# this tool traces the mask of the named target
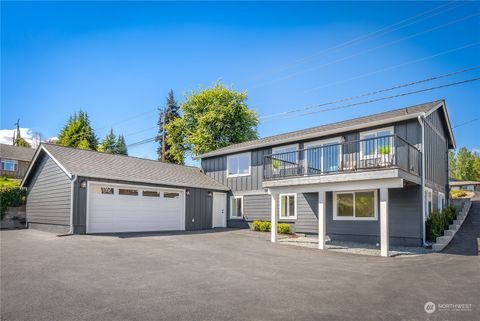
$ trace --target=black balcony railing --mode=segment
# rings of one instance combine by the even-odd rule
[[[415,175],[420,175],[421,153],[418,149],[397,135],[391,135],[348,142],[318,145],[320,146],[288,152],[266,155],[264,161],[263,177],[265,180],[286,178],[288,177],[322,175],[390,168],[400,168]]]

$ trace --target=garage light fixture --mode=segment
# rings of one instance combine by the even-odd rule
[[[80,187],[82,188],[86,188],[87,186],[87,181],[86,180],[82,180],[80,183]]]
[[[189,196],[190,195],[190,191],[188,188],[186,191],[186,195]]]
[[[208,197],[212,197],[213,193],[210,191],[208,191]]]

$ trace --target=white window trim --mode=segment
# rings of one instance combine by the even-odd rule
[[[278,212],[279,220],[296,220],[297,218],[297,193],[282,193],[284,194],[279,194],[279,198],[278,203],[279,203]],[[294,196],[294,216],[281,216],[281,200],[282,196]],[[287,205],[287,209],[288,211],[288,207]]]
[[[428,218],[430,214],[428,207],[429,199],[432,204],[431,209],[434,210],[433,203],[433,191],[431,188],[425,187],[424,186],[425,199],[425,212],[426,210],[425,217]]]
[[[378,221],[378,193],[376,189],[371,190],[357,190],[349,191],[333,192],[333,220],[352,221]],[[374,217],[355,217],[355,193],[359,192],[374,192]],[[337,209],[337,194],[353,194],[353,208],[354,212],[352,217],[338,216]]]
[[[12,159],[3,159],[1,160],[2,166],[1,170],[6,171],[13,172],[17,172],[18,170],[18,160]],[[14,164],[14,168],[16,169],[11,170],[7,169],[3,169],[3,163],[7,163],[5,162],[13,162]]]
[[[233,195],[235,196],[230,196],[230,203],[229,218],[232,219],[243,219],[244,215],[244,201],[243,196],[237,196]],[[241,216],[232,216],[233,212],[233,199],[241,199]]]
[[[247,152],[245,153],[235,154],[229,155],[227,156],[226,173],[226,177],[229,178],[237,177],[250,176],[251,174],[251,152]],[[229,159],[230,159],[234,157],[246,156],[244,155],[248,155],[249,162],[248,165],[248,173],[242,174],[229,174]]]
[[[367,131],[360,132],[360,140],[366,139],[364,137],[367,135],[384,131],[389,131],[392,133],[389,135],[394,135],[394,126],[388,126],[390,127],[386,127]],[[371,155],[364,155],[364,151],[363,142],[360,142],[360,160],[380,158],[377,152],[375,150],[375,154]],[[391,155],[394,155],[394,150],[392,149]]]
[[[437,206],[437,210],[440,211],[441,211],[446,207],[443,205],[446,205],[445,194],[441,192],[438,192]]]
[[[304,144],[304,150],[309,149],[317,147],[323,147],[326,144],[336,143],[339,144],[338,166],[342,165],[341,164],[342,158],[342,137],[336,137],[334,138],[321,140],[309,142]],[[322,174],[324,171],[324,160],[323,162],[324,156],[324,149],[322,148],[321,163],[320,165]],[[305,152],[304,157],[304,167],[307,168],[308,164],[308,152]],[[305,175],[308,175],[308,172],[306,172]]]

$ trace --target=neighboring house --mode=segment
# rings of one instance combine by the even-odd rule
[[[226,226],[226,194],[228,188],[204,174],[197,168],[120,155],[116,155],[49,144],[41,144],[21,184],[28,189],[27,206],[27,222],[29,227],[61,233],[75,233],[80,234],[93,233],[187,230],[197,230]]]
[[[388,255],[389,241],[393,244],[422,246],[425,242],[425,219],[433,209],[442,209],[447,201],[448,189],[448,150],[456,147],[444,100],[423,104],[345,121],[297,131],[259,139],[222,148],[199,156],[204,173],[230,188],[228,227],[243,227],[255,220],[272,221],[274,227],[277,221],[289,223],[296,232],[319,234],[320,240],[319,248],[323,248],[326,234],[332,239],[381,243],[381,255]],[[276,240],[276,229],[272,227],[272,241]]]
[[[449,184],[450,184],[451,191],[452,190],[461,190],[476,191],[480,191],[480,182],[476,181],[465,181],[451,180]]]
[[[31,148],[23,147],[19,147],[11,145],[4,144],[0,144],[0,159],[1,163],[0,172],[0,176],[6,176],[15,178],[22,179],[25,174],[30,163],[35,153],[35,149]]]

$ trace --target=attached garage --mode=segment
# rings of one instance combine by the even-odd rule
[[[95,152],[43,143],[38,149],[22,183],[27,189],[27,222],[30,227],[62,233],[90,234],[101,233],[200,230],[223,226],[226,214],[226,195],[228,188],[202,173],[198,168],[165,163],[139,158]]]

